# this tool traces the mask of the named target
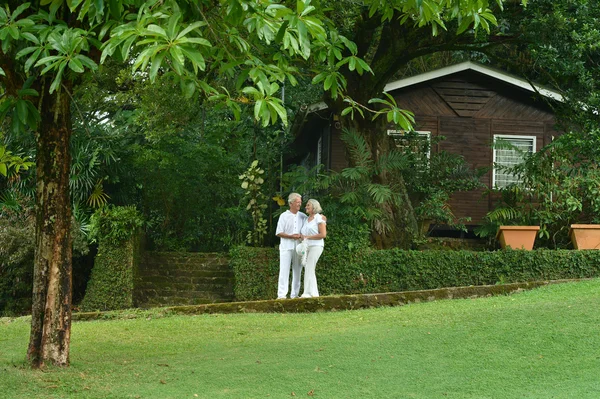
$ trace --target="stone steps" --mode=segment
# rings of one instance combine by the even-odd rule
[[[220,302],[231,302],[234,298],[233,288],[234,276],[229,267],[229,259],[222,254],[208,253],[179,253],[145,252],[140,260],[134,291],[134,298],[138,307],[148,307],[182,305],[193,305]]]

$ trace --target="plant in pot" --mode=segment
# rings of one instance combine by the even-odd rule
[[[531,202],[526,203],[522,197],[522,190],[516,186],[512,186],[498,191],[501,196],[500,205],[492,211],[488,212],[482,225],[475,229],[475,233],[479,236],[497,240],[503,249],[507,248],[518,249],[532,250],[535,242],[536,236],[548,233],[543,226],[541,228],[537,215],[537,209]]]

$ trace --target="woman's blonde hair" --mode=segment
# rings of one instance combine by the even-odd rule
[[[307,204],[311,204],[313,208],[313,212],[316,213],[322,213],[323,211],[320,204],[317,200],[313,199],[309,199],[307,202]]]

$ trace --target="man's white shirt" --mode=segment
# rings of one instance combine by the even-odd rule
[[[307,215],[299,211],[295,214],[288,210],[280,215],[276,230],[276,235],[283,233],[291,235],[295,234],[299,234],[303,226],[307,219]],[[287,238],[280,238],[281,240],[279,248],[281,250],[294,250],[298,240]]]

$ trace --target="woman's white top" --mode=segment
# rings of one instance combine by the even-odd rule
[[[321,214],[315,214],[313,219],[310,221],[306,220],[302,228],[301,233],[304,236],[310,236],[319,234],[318,225],[326,222],[322,218]],[[306,239],[308,246],[319,246],[324,247],[324,239],[312,240],[314,239]]]

